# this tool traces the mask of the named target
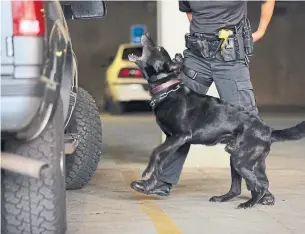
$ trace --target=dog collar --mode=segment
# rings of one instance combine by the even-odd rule
[[[151,106],[154,108],[156,105],[158,103],[165,98],[172,92],[176,92],[177,90],[181,88],[182,83],[178,80],[176,80],[176,82],[169,82],[164,83],[164,88],[161,89],[161,88],[154,94],[152,99],[150,103],[150,107]],[[174,87],[165,92],[161,92],[161,90],[165,90],[163,89],[168,88],[170,87]],[[168,83],[170,84],[166,85],[168,87],[165,87],[165,84]],[[158,87],[157,85],[156,89]]]
[[[172,80],[170,80],[153,88],[151,91],[151,94],[154,95],[165,89],[166,89],[176,84],[180,83],[180,81],[176,79]]]
[[[166,78],[173,76],[177,74],[177,71],[174,71],[170,73],[161,73],[157,75],[150,76],[150,79],[149,79],[151,83],[153,83]]]

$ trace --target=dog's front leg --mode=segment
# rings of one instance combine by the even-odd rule
[[[158,146],[157,149],[156,147],[150,157],[150,159],[147,166],[142,174],[142,180],[149,180],[147,179],[151,178],[153,171],[155,163],[155,162],[152,160],[156,158],[153,156],[155,151],[158,151]],[[166,137],[166,138],[170,137],[170,133],[169,135],[166,131],[162,131],[165,133]],[[163,144],[159,145],[159,147],[163,146],[161,145]]]
[[[191,139],[191,134],[184,134],[186,135],[174,136],[170,136],[166,138],[165,142],[153,150],[153,151],[151,155],[149,164],[147,168],[144,173],[146,173],[145,177],[146,178],[141,180],[132,182],[131,187],[137,191],[142,193],[149,194],[149,191],[153,190],[156,183],[158,179],[158,176],[161,170],[164,163],[171,155],[173,153],[178,150],[178,148],[185,144],[187,142]]]
[[[159,150],[158,148],[162,146],[161,144],[160,146],[159,146],[153,150],[153,153],[151,154],[149,162],[146,168],[142,174],[142,180],[149,180],[147,179],[151,178],[152,174],[153,174],[156,163],[157,155],[156,157],[156,152],[160,151]]]

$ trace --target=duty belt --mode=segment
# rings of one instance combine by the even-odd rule
[[[237,59],[245,59],[246,55],[252,54],[252,49],[253,43],[251,43],[251,34],[252,36],[250,25],[246,21],[242,20],[238,25],[220,30],[217,35],[218,39],[211,41],[204,38],[203,34],[198,33],[190,34],[186,34],[185,37],[186,47],[195,54],[201,57],[206,58],[215,58],[217,53],[220,52],[225,62],[226,61],[233,61]]]

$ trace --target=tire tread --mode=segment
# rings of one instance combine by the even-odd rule
[[[2,233],[9,234],[46,234],[63,233],[65,228],[61,221],[61,212],[59,204],[60,200],[60,189],[64,188],[61,184],[59,177],[61,173],[58,153],[63,151],[63,149],[58,149],[58,143],[63,148],[63,144],[60,140],[60,137],[56,136],[58,129],[62,129],[63,125],[63,117],[61,121],[51,121],[41,135],[37,138],[31,141],[20,144],[17,140],[11,140],[5,143],[5,147],[6,151],[29,157],[49,163],[50,167],[44,170],[44,178],[40,180],[15,173],[7,171],[3,171],[2,186],[2,222]]]
[[[79,88],[78,93],[76,104],[72,118],[75,118],[76,124],[77,132],[81,135],[79,144],[75,152],[71,155],[67,155],[66,158],[67,171],[66,178],[66,188],[69,190],[79,189],[83,187],[88,183],[95,174],[100,158],[102,150],[102,129],[100,117],[97,106],[94,100],[90,94],[85,90],[83,88]]]

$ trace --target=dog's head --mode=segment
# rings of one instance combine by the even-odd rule
[[[167,51],[162,47],[156,45],[151,38],[147,32],[146,34],[142,35],[141,40],[141,44],[143,48],[141,57],[131,54],[128,56],[129,60],[135,63],[139,68],[144,75],[145,79],[150,83],[152,82],[151,78],[154,76],[160,77],[160,79],[166,77],[172,73],[179,72],[181,68],[183,63],[182,61],[183,59],[181,54],[176,54],[174,61],[170,57]]]

